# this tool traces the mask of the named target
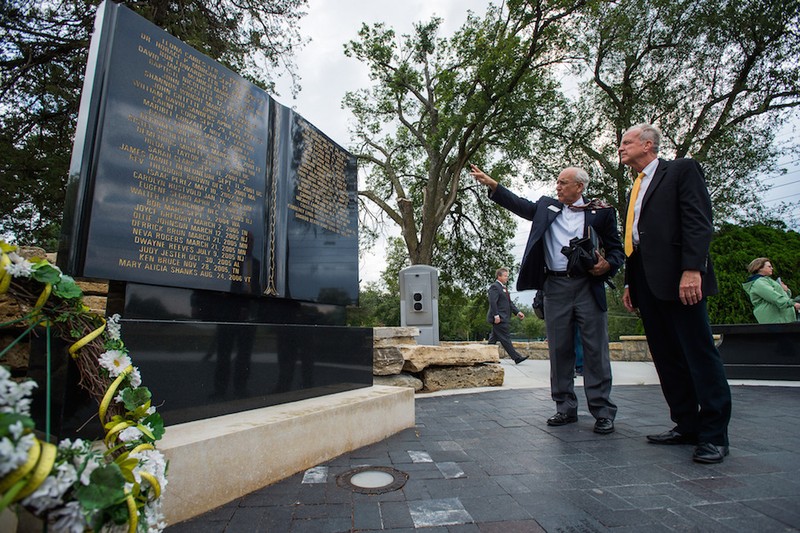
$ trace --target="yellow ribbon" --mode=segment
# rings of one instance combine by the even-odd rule
[[[106,326],[106,321],[101,318],[103,324],[99,327],[88,334],[70,346],[68,350],[71,356],[74,358],[76,357],[78,351],[96,338],[103,332]]]
[[[129,453],[132,454],[142,451],[147,450],[153,450],[156,448],[155,447],[148,443],[144,443],[139,445],[132,449]]]
[[[44,288],[38,299],[34,306],[33,312],[40,310],[44,305],[49,297],[52,291],[52,284],[46,283]]]
[[[156,478],[156,477],[147,472],[141,471],[139,473],[142,479],[148,481],[153,488],[155,495],[155,499],[159,498],[161,493],[161,489],[160,484]]]
[[[5,476],[0,482],[0,493],[4,493],[14,485],[18,481],[25,477],[34,467],[39,459],[41,450],[41,445],[39,439],[34,439],[33,444],[28,452],[28,458],[26,462],[14,471]]]
[[[8,289],[10,285],[12,279],[12,275],[6,271],[5,267],[11,264],[11,261],[7,254],[2,250],[0,258],[0,294],[5,293]]]
[[[99,414],[101,422],[105,419],[105,416],[110,403],[114,396],[118,387],[128,374],[133,371],[133,365],[128,365],[118,376],[109,387],[101,402],[99,410]]]
[[[107,446],[111,443],[116,434],[131,426],[135,424],[135,422],[128,421],[124,421],[117,424],[110,429],[107,433],[104,440]]]
[[[0,501],[0,510],[4,509],[9,503],[20,501],[34,492],[45,480],[53,469],[57,454],[57,447],[52,444],[35,439],[34,444],[29,451],[27,462],[10,474],[3,478],[0,493],[6,493]],[[31,475],[26,480],[25,476]]]
[[[129,533],[136,533],[138,524],[138,512],[137,508],[136,503],[132,495],[126,494],[126,499],[129,515]]]
[[[23,499],[35,491],[48,476],[52,470],[55,463],[57,452],[57,448],[54,444],[43,442],[41,444],[42,448],[39,460],[33,473],[27,484],[15,497],[13,501],[18,501]]]

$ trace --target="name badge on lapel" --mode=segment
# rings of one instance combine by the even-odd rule
[[[548,208],[550,210],[557,213],[561,212],[561,209],[557,207],[554,205],[549,205]]]

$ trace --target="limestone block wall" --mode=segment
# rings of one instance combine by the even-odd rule
[[[646,341],[646,336],[621,336],[619,341],[609,343],[610,357],[612,361],[652,361]],[[545,360],[549,359],[549,350],[547,341],[530,341],[528,342],[513,342],[514,346],[518,351],[532,359]],[[499,343],[496,347],[500,358],[506,358],[510,357]],[[446,343],[449,344],[462,344],[460,343]]]
[[[399,328],[374,328],[374,384],[409,387],[418,392],[430,392],[447,389],[495,386],[502,386],[505,372],[499,362],[499,353],[494,346],[472,343],[443,343],[439,346],[417,345],[415,339],[419,334],[418,328],[410,327]]]
[[[438,346],[416,346],[415,338],[419,333],[417,328],[410,327],[390,328],[374,328],[374,362],[373,371],[375,384],[408,387],[418,392],[426,392],[456,388],[502,386],[504,373],[498,359],[509,357],[502,346],[471,342],[443,342]],[[609,342],[610,358],[615,361],[652,361],[645,336],[622,336],[619,342]],[[515,349],[533,359],[547,360],[549,356],[547,341],[514,342]]]

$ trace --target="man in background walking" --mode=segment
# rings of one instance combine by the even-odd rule
[[[489,309],[486,320],[492,325],[492,332],[489,339],[490,344],[494,340],[499,342],[517,365],[528,358],[515,350],[510,336],[510,320],[512,313],[522,320],[524,315],[511,300],[507,285],[509,276],[509,270],[503,267],[496,270],[496,280],[488,288]]]

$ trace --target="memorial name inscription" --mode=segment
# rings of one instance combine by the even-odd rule
[[[121,269],[154,270],[226,281],[250,283],[251,279],[242,275],[242,266],[247,257],[248,233],[245,227],[253,224],[254,202],[263,198],[263,192],[250,186],[256,175],[264,170],[255,163],[254,149],[264,146],[264,139],[259,139],[251,117],[264,112],[265,101],[246,94],[243,100],[231,93],[236,86],[234,77],[208,65],[195,56],[165,39],[142,32],[137,52],[147,58],[148,67],[132,81],[132,86],[142,94],[141,109],[127,118],[135,126],[138,138],[122,143],[119,149],[127,154],[133,168],[130,194],[142,201],[134,205],[130,223],[134,243],[138,245],[138,258],[119,258],[118,265]]]
[[[297,170],[297,181],[294,201],[290,201],[288,205],[297,219],[306,221],[346,237],[354,236],[355,232],[350,223],[349,208],[349,198],[347,192],[347,157],[341,150],[336,150],[323,135],[306,126],[302,131],[302,144],[304,148]]]

